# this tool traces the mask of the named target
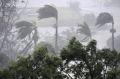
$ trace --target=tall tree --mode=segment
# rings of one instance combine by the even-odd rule
[[[17,37],[16,34],[17,32],[15,27],[15,23],[19,21],[17,20],[20,19],[20,14],[23,13],[24,10],[22,10],[26,7],[27,4],[28,3],[22,0],[23,1],[22,4],[26,6],[25,7],[23,5],[23,8],[18,8],[17,6],[19,5],[16,5],[22,2],[19,0],[0,0],[0,15],[1,13],[0,18],[0,53],[4,53],[8,55],[10,58],[11,59],[12,57],[12,59],[16,58],[16,56],[19,50],[20,46],[24,45],[23,44],[17,41],[16,38]]]
[[[97,18],[96,26],[97,25],[100,27],[108,23],[111,23],[112,25],[112,27],[110,31],[112,34],[112,48],[114,51],[114,33],[116,32],[114,28],[114,21],[113,17],[110,13],[104,12],[102,14],[101,12]]]
[[[54,17],[56,20],[56,24],[54,25],[56,29],[55,40],[56,38],[55,42],[56,52],[58,52],[58,12],[56,8],[52,6],[48,5],[43,6],[45,7],[39,9],[38,11],[39,15],[38,18],[42,19],[47,18]]]
[[[38,40],[39,36],[38,35],[37,26],[32,23],[25,21],[21,21],[16,23],[16,27],[18,30],[18,34],[17,39],[24,40],[26,40],[27,37],[29,41],[30,40],[26,45],[24,49],[23,48],[21,52],[23,53],[27,53],[28,51],[31,47],[31,46],[32,43],[33,41],[35,46],[33,47],[36,47]],[[29,48],[28,49],[28,47],[29,47]]]
[[[1,53],[3,46],[4,48],[4,44],[11,29],[13,27],[11,23],[13,22],[13,17],[15,17],[16,9],[16,4],[17,0],[0,0],[0,14],[1,12],[0,19],[1,17],[0,24],[1,26],[0,27],[1,31],[0,29],[0,35],[1,33],[0,37],[4,36],[3,37],[1,40],[2,40],[0,46],[0,51]]]
[[[106,49],[98,50],[96,47],[97,44],[95,40],[93,40],[85,46],[81,44],[78,40],[75,39],[77,38],[73,38],[69,43],[70,44],[61,51],[61,55],[60,55],[63,61],[63,64],[61,68],[61,71],[68,76],[69,79],[116,79],[119,74],[119,70],[118,69],[120,61],[119,58],[120,60],[120,54],[118,52],[109,50],[110,49]]]

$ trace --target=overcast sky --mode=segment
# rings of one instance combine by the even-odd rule
[[[40,7],[41,6],[47,4],[52,4],[56,6],[69,6],[67,5],[71,2],[79,2],[80,3],[80,7],[85,8],[89,8],[93,7],[94,9],[95,6],[99,6],[100,7],[99,5],[103,4],[104,0],[29,0],[28,6]]]
[[[43,6],[47,4],[49,4],[53,5],[57,7],[65,7],[69,6],[69,3],[72,2],[78,2],[80,4],[80,8],[85,10],[89,11],[93,12],[91,11],[98,13],[105,11],[106,11],[107,8],[107,12],[108,10],[111,14],[113,11],[111,10],[116,10],[120,9],[119,4],[120,4],[120,0],[28,0],[28,2],[27,6],[30,7],[39,7]],[[27,0],[24,1],[26,2]]]

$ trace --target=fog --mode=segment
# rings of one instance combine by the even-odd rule
[[[50,50],[51,51],[56,49],[60,52],[61,49],[67,45],[69,41],[72,37],[76,37],[81,43],[85,44],[89,42],[94,39],[97,40],[97,45],[98,49],[105,48],[111,48],[112,50],[112,33],[115,32],[114,35],[114,46],[117,51],[120,51],[120,21],[120,0],[19,0],[16,4],[12,5],[12,7],[8,5],[7,9],[6,7],[0,10],[1,11],[0,18],[0,51],[1,53],[5,52],[5,54],[9,57],[3,56],[9,60],[9,58],[14,60],[15,59],[19,56],[26,56],[26,55],[31,53],[34,49],[43,44],[47,45]],[[107,19],[103,17],[103,18],[100,19],[98,18],[101,13],[106,13],[110,14],[110,16],[106,15]],[[96,24],[99,19],[100,23]],[[115,28],[111,30],[112,26]],[[97,25],[101,24],[101,26]],[[1,12],[4,11],[6,12]]]
[[[30,11],[25,14],[24,13],[24,17],[26,16],[26,17],[27,18],[23,18],[28,20],[28,19],[26,15],[28,15],[30,21],[32,21],[34,17],[34,21],[38,22],[37,23],[37,26],[40,27],[44,27],[46,28],[46,26],[50,26],[49,29],[51,27],[51,29],[50,31],[46,29],[41,28],[42,29],[39,29],[41,34],[44,34],[49,31],[50,32],[54,34],[54,29],[52,27],[55,22],[55,19],[53,18],[44,19],[40,21],[41,20],[38,20],[36,12],[40,7],[42,7],[47,4],[52,5],[56,7],[58,11],[59,20],[58,21],[60,30],[59,30],[60,32],[65,29],[62,27],[71,27],[79,25],[77,24],[82,24],[84,21],[84,16],[88,14],[92,14],[96,17],[97,17],[99,13],[104,12],[109,12],[112,16],[113,14],[115,25],[116,31],[115,36],[119,35],[120,34],[119,31],[119,23],[120,25],[119,20],[120,20],[119,15],[120,17],[119,13],[120,13],[118,4],[120,1],[118,0],[112,1],[114,0],[105,0],[107,1],[101,0],[84,0],[86,1],[82,0],[60,0],[62,1],[54,0],[43,0],[45,1],[39,0],[40,1],[36,0],[29,0],[28,4],[27,5],[28,8],[31,9]],[[109,31],[111,27],[111,25],[105,26],[98,29],[94,29],[97,27],[95,26],[91,26],[91,28],[93,27],[95,34],[93,34],[93,39],[96,39],[98,42],[98,47],[100,48],[107,47],[106,41],[111,37],[111,33]],[[78,5],[79,10],[73,11],[71,7],[70,6],[71,3],[73,3],[73,5]],[[32,9],[33,7],[33,11]],[[80,4],[77,4],[78,3]],[[112,3],[114,4],[111,4]]]

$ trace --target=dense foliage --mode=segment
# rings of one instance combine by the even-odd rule
[[[96,41],[94,40],[90,42],[87,46],[82,45],[78,40],[77,42],[75,38],[73,38],[70,42],[68,46],[62,50],[61,55],[61,57],[64,63],[63,64],[63,71],[67,74],[72,74],[72,79],[116,79],[120,73],[119,72],[119,68],[118,70],[120,59],[120,54],[115,51],[112,51],[108,49],[104,49],[98,50],[96,47]],[[70,79],[70,77],[68,78]]]
[[[46,47],[41,47],[37,49],[30,55],[26,57],[19,57],[17,61],[18,62],[13,63],[8,69],[1,70],[0,73],[0,79],[117,79],[117,78],[120,74],[119,67],[120,59],[120,55],[118,52],[109,50],[110,49],[103,49],[99,50],[96,48],[96,44],[97,44],[95,40],[93,40],[89,43],[86,46],[82,44],[74,38],[71,41],[70,39],[69,45],[62,49],[60,56],[61,57],[53,56],[49,55],[48,52],[49,53]]]

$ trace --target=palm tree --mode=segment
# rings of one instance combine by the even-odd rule
[[[36,46],[39,36],[38,35],[37,27],[32,23],[25,21],[21,21],[16,23],[16,27],[18,30],[18,35],[17,39],[23,40],[27,38],[31,39],[30,40],[30,41],[25,47],[22,51],[22,53],[26,53],[28,51],[29,47],[31,47],[32,42],[34,42],[35,46]]]
[[[97,25],[100,27],[108,23],[111,23],[112,25],[112,29],[110,31],[112,34],[112,48],[114,51],[114,35],[115,31],[114,26],[114,21],[113,17],[110,13],[104,12],[102,14],[101,12],[97,18],[96,26]]]
[[[52,17],[56,19],[56,24],[54,24],[54,25],[56,29],[55,40],[56,38],[55,42],[56,52],[58,51],[58,12],[56,8],[52,6],[48,5],[43,6],[45,7],[39,9],[38,11],[39,15],[38,17],[40,20],[43,19]]]
[[[91,31],[87,23],[85,21],[84,24],[77,25],[80,27],[77,31],[77,32],[85,35],[86,36],[82,41],[91,39],[92,37]]]

